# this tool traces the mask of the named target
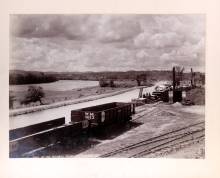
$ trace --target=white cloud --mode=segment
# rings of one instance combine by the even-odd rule
[[[30,70],[42,70],[46,71],[50,70],[61,71],[85,71],[90,70],[94,71],[107,70],[142,70],[151,69],[170,68],[171,63],[180,63],[181,65],[203,67],[205,59],[205,21],[204,16],[200,15],[17,15],[11,16],[11,35],[10,68]]]
[[[161,60],[169,60],[173,59],[172,55],[171,55],[167,53],[163,53],[160,57]]]
[[[149,47],[149,42],[151,38],[151,34],[150,34],[146,32],[140,34],[135,38],[134,39],[134,43],[136,46],[141,48],[142,47]]]
[[[97,34],[98,38],[102,41],[106,42],[117,41],[121,41],[126,40],[133,37],[139,33],[140,31],[140,26],[138,22],[133,16],[125,16],[105,15],[100,17],[98,21]]]
[[[136,55],[137,58],[145,58],[149,57],[149,56],[145,50],[141,50],[137,52]]]
[[[181,36],[176,34],[177,33],[171,32],[167,32],[169,33],[159,33],[152,36],[150,41],[153,46],[154,47],[158,48],[173,47],[177,47],[181,45],[182,41]]]
[[[176,34],[177,33],[172,32],[162,33],[150,34],[145,32],[141,34],[137,36],[138,37],[134,39],[134,44],[138,47],[156,48],[177,47],[181,45],[183,40],[181,36]]]

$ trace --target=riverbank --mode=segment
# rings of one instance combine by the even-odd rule
[[[97,86],[92,87],[78,88],[64,91],[54,90],[46,90],[44,89],[45,96],[42,99],[42,103],[45,105],[47,105],[63,101],[66,101],[75,99],[79,99],[93,95],[97,95],[117,91],[123,90],[125,88],[111,88],[109,87],[101,88]],[[13,109],[27,108],[30,107],[39,106],[40,104],[40,102],[34,102],[27,104],[23,104],[22,106],[21,101],[24,100],[27,91],[12,90],[13,94],[14,97],[15,95],[15,100],[14,104]]]
[[[65,106],[73,104],[81,103],[95,100],[103,98],[121,94],[129,91],[134,90],[141,87],[118,88],[113,88],[107,87],[103,88],[97,87],[88,87],[90,88],[77,89],[75,92],[73,91],[70,92],[73,92],[76,97],[79,92],[82,94],[83,93],[85,94],[84,97],[78,98],[74,98],[69,100],[65,100],[45,105],[34,106],[23,108],[14,109],[9,111],[9,115],[10,117],[35,112],[44,110],[54,108]],[[55,96],[53,92],[50,92],[51,96]],[[65,91],[65,95],[66,94],[70,91]],[[96,93],[93,95],[94,91]],[[57,94],[56,97],[58,97]]]
[[[42,104],[47,105],[63,101],[78,99],[90,96],[103,94],[118,91],[136,86],[136,81],[128,80],[124,80],[116,81],[114,82],[115,86],[113,87],[99,87],[98,81],[91,81],[71,80],[60,80],[60,81],[48,84],[33,84],[33,85],[38,87],[39,86],[43,88],[43,91],[45,95],[42,99]],[[10,85],[9,90],[10,90],[9,94],[12,99],[13,97],[13,109],[26,108],[30,107],[39,106],[41,102],[34,102],[25,104],[21,104],[25,99],[28,89],[28,87],[32,85],[22,85],[23,86],[17,85]]]

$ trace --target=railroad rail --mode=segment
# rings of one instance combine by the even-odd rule
[[[156,107],[155,106],[159,105],[161,102],[162,101],[160,101],[150,106],[153,107],[154,107],[156,108],[153,108],[153,109],[149,111],[148,109],[147,112],[145,107],[143,110],[139,111],[135,114],[137,114],[137,116],[133,116],[132,121],[134,121],[138,120],[144,116],[150,116],[156,113],[159,113],[161,111],[158,111]],[[139,115],[140,114],[142,115]]]
[[[166,133],[150,138],[147,139],[133,144],[131,144],[122,148],[117,149],[99,156],[100,157],[102,158],[107,157],[128,157],[132,158],[137,157],[142,157],[146,155],[152,154],[167,148],[179,145],[179,146],[184,143],[191,143],[199,140],[204,138],[205,134],[204,122],[198,122],[200,123],[195,123]]]

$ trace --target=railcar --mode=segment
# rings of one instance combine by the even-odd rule
[[[80,122],[78,121],[85,122],[87,119],[89,122],[89,127],[91,128],[103,126],[120,123],[123,123],[127,121],[131,120],[131,115],[135,113],[135,107],[133,103],[111,102],[113,103],[110,103],[93,106],[71,111],[71,122]]]

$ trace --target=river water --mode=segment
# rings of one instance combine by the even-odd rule
[[[33,86],[41,86],[44,90],[57,91],[65,91],[74,89],[79,88],[83,88],[97,86],[99,85],[99,83],[98,81],[76,80],[57,80],[59,81],[48,83],[33,84],[15,85],[11,85],[9,86],[10,90],[15,91],[27,91],[27,90],[30,85]]]
[[[25,114],[19,115],[12,117],[10,117],[10,121],[9,126],[10,124],[10,129],[13,129],[22,127],[35,124],[38,123],[47,121],[63,117],[65,117],[65,119],[66,123],[70,122],[70,120],[71,110],[78,109],[91,106],[113,102],[130,102],[131,100],[132,99],[137,98],[139,93],[140,89],[134,89],[136,90],[129,91],[122,94],[117,95],[100,99],[99,99],[92,101],[81,103],[54,108]],[[146,93],[146,92],[150,93],[154,90],[155,86],[144,88],[143,92]]]

